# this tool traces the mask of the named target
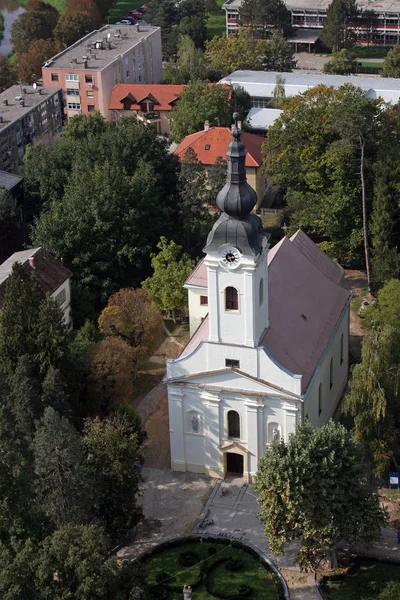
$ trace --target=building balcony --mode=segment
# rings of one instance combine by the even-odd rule
[[[138,111],[137,115],[138,119],[139,119],[150,124],[161,120],[160,112],[158,111],[152,111],[148,112]]]

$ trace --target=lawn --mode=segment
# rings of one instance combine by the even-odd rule
[[[371,62],[362,60],[357,62],[363,67],[366,67],[378,70],[382,70],[383,66],[383,63],[381,63]]]
[[[225,12],[221,8],[225,0],[217,0],[217,4],[216,8],[211,11],[208,18],[207,23],[207,38],[211,39],[216,36],[225,35],[226,31],[226,17]]]
[[[58,10],[60,14],[64,13],[66,9],[66,0],[43,0],[45,1],[53,6]],[[28,0],[17,0],[17,1],[20,5],[24,6],[27,4]]]
[[[279,600],[281,588],[277,578],[266,568],[260,564],[257,556],[241,548],[235,548],[217,541],[200,543],[194,540],[163,550],[144,561],[147,572],[147,583],[155,593],[150,595],[150,600],[159,600],[163,598],[167,600],[182,600],[182,589],[184,585],[191,585],[193,589],[193,594],[196,600],[215,600],[215,598],[241,597],[240,589],[244,597],[249,600]],[[231,558],[237,561],[228,569],[227,561]]]
[[[108,17],[110,23],[115,23],[125,16],[129,11],[133,10],[142,5],[145,1],[138,0],[135,4],[135,0],[117,0],[110,11]]]
[[[367,559],[357,558],[352,561],[352,564],[346,573],[332,577],[324,577],[321,581],[324,597],[328,600],[374,600],[385,587],[389,581],[393,581],[400,582],[400,565],[375,561]]]
[[[357,46],[353,49],[358,58],[385,58],[388,52],[393,46]]]

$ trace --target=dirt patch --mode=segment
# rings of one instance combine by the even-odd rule
[[[148,437],[145,446],[145,466],[149,468],[162,469],[169,469],[171,465],[169,435],[169,424],[168,407],[167,390],[165,384],[161,383],[151,394],[154,394],[157,405],[157,409],[145,422],[145,427]]]
[[[361,360],[361,348],[363,336],[368,332],[362,325],[362,319],[358,316],[358,311],[364,299],[371,299],[368,290],[366,275],[364,271],[354,270],[345,270],[345,278],[342,285],[346,288],[353,291],[353,298],[351,302],[350,317],[350,339],[349,341],[350,361],[353,365]]]
[[[389,516],[389,523],[396,529],[400,528],[400,490],[386,488],[382,488],[379,492],[381,502],[388,512]]]
[[[314,582],[314,577],[313,573],[302,572],[295,570],[281,568],[280,571],[287,583],[290,590],[290,596],[291,600],[309,600],[312,598],[318,598],[318,597]]]

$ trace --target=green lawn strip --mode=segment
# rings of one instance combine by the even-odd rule
[[[362,59],[365,58],[385,58],[388,52],[393,46],[356,46],[353,50],[357,56],[357,57]]]
[[[379,594],[385,587],[389,581],[393,581],[400,582],[400,565],[360,558],[355,558],[348,572],[343,574],[330,577],[325,577],[320,581],[326,598],[330,600],[375,600]]]
[[[110,23],[115,23],[125,16],[129,11],[134,10],[139,7],[144,3],[144,0],[136,2],[136,4],[134,0],[117,0],[110,11],[108,17]]]
[[[2,40],[4,35],[4,18],[2,13],[0,11],[0,40]]]
[[[278,593],[271,572],[261,566],[256,558],[243,549],[235,548],[216,542],[187,542],[180,545],[166,549],[148,558],[144,563],[147,573],[147,583],[153,585],[154,595],[151,595],[151,600],[157,600],[160,596],[160,583],[156,583],[164,574],[174,578],[165,582],[168,592],[168,600],[181,600],[183,585],[192,585],[196,600],[213,600],[220,596],[211,594],[207,591],[206,580],[207,576],[211,585],[228,593],[240,595],[237,591],[241,583],[251,587],[251,593],[245,597],[251,600],[278,600]],[[199,562],[192,567],[183,567],[178,560],[183,552],[191,552],[196,554]],[[243,567],[234,572],[228,571],[225,567],[225,561],[220,562],[222,558],[227,559],[231,557],[240,560]],[[208,550],[212,547],[216,550],[215,554],[210,555]],[[206,571],[201,580],[202,571]]]
[[[66,10],[66,0],[43,0],[46,2],[50,4],[56,8],[60,13],[61,14],[65,12]],[[22,5],[20,6],[24,6],[27,4],[28,0],[17,0],[18,4]]]
[[[211,11],[208,17],[207,24],[207,38],[211,39],[216,36],[225,35],[226,31],[226,17],[225,12],[221,8],[225,0],[217,0],[217,4],[216,8]]]
[[[367,67],[379,70],[382,70],[383,66],[383,63],[370,62],[368,61],[360,60],[362,61],[358,61],[363,67]]]

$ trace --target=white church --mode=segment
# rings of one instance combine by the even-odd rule
[[[189,296],[190,340],[177,359],[167,361],[167,374],[171,459],[172,470],[200,473],[223,479],[228,473],[235,473],[250,482],[257,471],[258,462],[273,439],[287,440],[298,424],[307,418],[315,427],[324,424],[332,417],[347,381],[348,372],[349,316],[351,293],[342,287],[343,269],[326,255],[300,229],[291,238],[285,237],[271,249],[259,217],[252,212],[257,200],[255,192],[246,181],[245,166],[246,151],[238,130],[235,126],[227,153],[228,167],[227,181],[216,200],[222,213],[210,232],[204,249],[205,255],[185,283]]]

